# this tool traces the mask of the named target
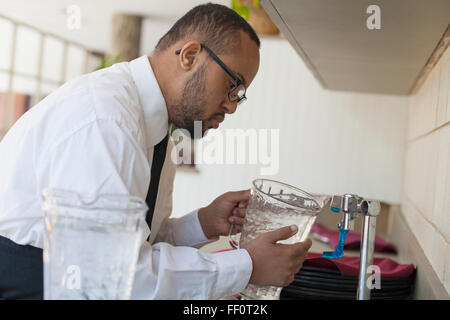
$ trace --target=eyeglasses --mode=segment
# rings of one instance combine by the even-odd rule
[[[214,52],[205,45],[201,44],[201,47],[204,48],[213,59],[233,80],[235,83],[231,87],[228,93],[229,102],[233,102],[237,101],[238,104],[240,104],[247,99],[246,96],[246,88],[244,82],[228,68],[218,56],[214,54]],[[181,49],[175,51],[175,55],[180,55]]]

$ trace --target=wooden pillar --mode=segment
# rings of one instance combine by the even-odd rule
[[[249,8],[250,12],[248,22],[250,24],[257,34],[262,35],[279,35],[279,29],[271,19],[261,5],[257,7],[256,9],[254,5],[249,4]]]
[[[121,61],[130,61],[140,56],[140,42],[141,34],[142,16],[119,13],[113,15],[112,22],[110,55],[115,56],[119,55]]]

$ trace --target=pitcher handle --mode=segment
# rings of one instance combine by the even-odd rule
[[[228,237],[229,243],[233,249],[239,249],[239,245],[238,241],[236,241],[233,237],[233,233],[232,235],[234,224],[231,224],[231,225]]]

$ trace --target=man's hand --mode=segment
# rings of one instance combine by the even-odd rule
[[[306,239],[305,241],[292,244],[277,244],[277,240],[284,240],[289,238],[295,234],[298,230],[297,226],[293,225],[274,230],[276,231],[264,233],[248,243],[245,249],[248,251],[253,263],[253,270],[249,282],[256,285],[270,285],[283,287],[289,285],[294,279],[295,274],[301,269],[303,262],[312,243],[311,239]]]
[[[225,193],[214,200],[211,204],[206,207],[199,209],[198,214],[199,220],[203,230],[207,238],[211,238],[223,235],[228,235],[231,226],[233,223],[235,232],[241,232],[246,209],[250,196],[250,190],[244,190],[242,191],[234,191]]]

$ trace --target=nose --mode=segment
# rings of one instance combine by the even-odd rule
[[[226,113],[228,114],[232,114],[236,111],[237,107],[237,101],[232,102],[228,101],[226,101],[223,105]]]

